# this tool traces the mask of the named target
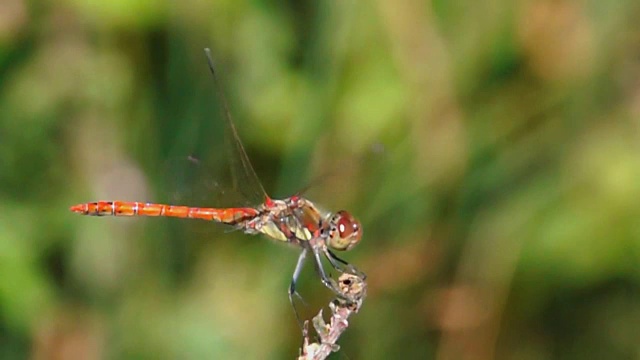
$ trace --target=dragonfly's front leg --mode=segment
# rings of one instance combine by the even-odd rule
[[[333,267],[338,271],[354,275],[364,280],[366,279],[366,274],[358,269],[354,266],[346,261],[340,258],[328,248],[325,248],[324,251],[325,255]]]
[[[324,285],[338,295],[342,296],[342,293],[339,288],[336,282],[327,275],[322,264],[319,251],[312,248],[313,253],[314,257],[314,266]]]

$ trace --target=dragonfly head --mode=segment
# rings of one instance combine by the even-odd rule
[[[338,212],[331,218],[328,241],[328,246],[334,250],[345,251],[351,249],[360,242],[362,234],[360,222],[354,218],[351,214],[344,210]]]

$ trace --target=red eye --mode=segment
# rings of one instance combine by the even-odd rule
[[[349,236],[354,232],[353,219],[350,214],[344,211],[341,211],[337,213],[340,217],[336,224],[339,235],[341,238],[345,238]]]
[[[352,214],[345,211],[340,211],[336,214],[339,216],[339,220],[336,223],[337,228],[340,238],[347,238],[353,236],[359,238],[360,225],[358,221],[350,215]]]
[[[330,239],[329,246],[336,250],[348,250],[352,248],[360,241],[362,234],[359,222],[346,211],[339,211],[333,216],[332,220],[334,232]]]

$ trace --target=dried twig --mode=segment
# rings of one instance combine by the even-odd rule
[[[324,321],[322,309],[312,320],[313,326],[318,336],[318,342],[310,343],[308,331],[309,320],[305,321],[303,333],[303,343],[298,360],[322,360],[329,356],[332,352],[338,351],[340,347],[337,343],[338,338],[347,328],[349,324],[347,320],[350,315],[358,312],[366,295],[366,283],[364,277],[359,276],[347,273],[343,273],[338,280],[339,289],[342,295],[330,302],[329,307],[332,313],[331,318],[328,324]]]

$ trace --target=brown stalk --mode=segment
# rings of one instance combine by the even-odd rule
[[[312,319],[313,326],[317,334],[317,342],[310,342],[308,329],[309,321],[304,321],[303,338],[303,343],[298,360],[321,360],[326,359],[332,352],[336,352],[341,348],[337,343],[340,336],[349,326],[348,319],[351,314],[358,312],[366,295],[366,280],[362,277],[344,272],[338,279],[338,285],[342,296],[338,296],[329,303],[329,307],[331,311],[331,317],[328,323],[323,318],[323,309]]]

